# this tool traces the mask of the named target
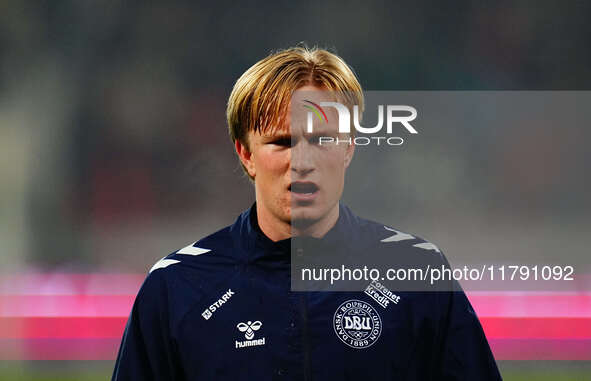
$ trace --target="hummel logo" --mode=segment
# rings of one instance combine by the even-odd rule
[[[257,321],[253,322],[249,321],[246,323],[239,323],[237,326],[240,332],[246,332],[245,334],[245,338],[249,340],[253,338],[254,336],[254,331],[256,331],[260,329],[262,325],[261,321]]]
[[[262,326],[262,322],[257,320],[253,322],[249,321],[246,323],[240,322],[242,323],[237,324],[237,329],[241,332],[245,332],[245,336],[246,340],[240,342],[235,340],[235,348],[241,348],[245,347],[265,345],[265,337],[256,340],[252,340],[256,331],[258,331]]]

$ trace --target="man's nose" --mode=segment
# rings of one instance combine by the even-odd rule
[[[313,151],[311,148],[309,143],[304,139],[300,139],[294,146],[292,146],[291,152],[291,170],[298,173],[300,175],[304,175],[309,173],[313,171],[315,167],[314,162]]]

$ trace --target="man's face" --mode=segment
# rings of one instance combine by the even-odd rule
[[[271,223],[291,223],[292,227],[298,229],[338,214],[338,203],[343,191],[345,172],[353,155],[354,145],[348,144],[348,135],[338,134],[337,112],[332,108],[325,108],[328,122],[314,124],[314,133],[307,133],[308,109],[304,107],[304,99],[317,103],[324,101],[332,101],[325,92],[315,86],[305,86],[295,91],[284,125],[272,132],[260,133],[250,132],[248,137],[249,149],[248,161],[242,160],[250,174],[254,177],[257,202],[262,209],[265,218],[272,219]],[[345,143],[338,144],[318,143],[321,136],[344,139]]]

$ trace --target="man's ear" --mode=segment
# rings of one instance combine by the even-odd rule
[[[235,142],[235,148],[241,162],[244,167],[247,171],[251,178],[255,179],[254,178],[256,174],[256,169],[254,163],[252,159],[252,154],[246,145],[237,140]]]
[[[345,169],[347,169],[351,162],[354,155],[355,148],[355,144],[350,144],[346,149],[344,161]]]

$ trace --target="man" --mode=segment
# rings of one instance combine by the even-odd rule
[[[434,264],[446,264],[445,258],[434,245],[386,226],[357,217],[339,201],[343,190],[345,172],[353,157],[354,145],[340,144],[319,145],[321,136],[345,139],[347,134],[336,130],[334,114],[323,115],[326,122],[311,132],[306,128],[308,110],[300,105],[318,105],[324,101],[337,101],[348,106],[364,104],[361,88],[354,74],[341,58],[325,50],[293,48],[270,55],[246,71],[236,83],[229,99],[227,113],[230,135],[243,168],[254,183],[256,202],[231,225],[163,258],[152,267],[137,296],[125,330],[112,380],[261,380],[282,379],[305,380],[350,379],[393,380],[499,380],[500,376],[479,322],[463,292],[405,292],[377,282],[367,282],[358,290],[292,291],[291,280],[299,273],[293,271],[292,260],[306,257],[313,263],[334,263],[336,253],[342,254],[343,263],[362,263],[359,258],[376,259],[374,253],[388,253],[391,266],[413,264],[417,257]],[[321,255],[328,248],[332,255]]]

